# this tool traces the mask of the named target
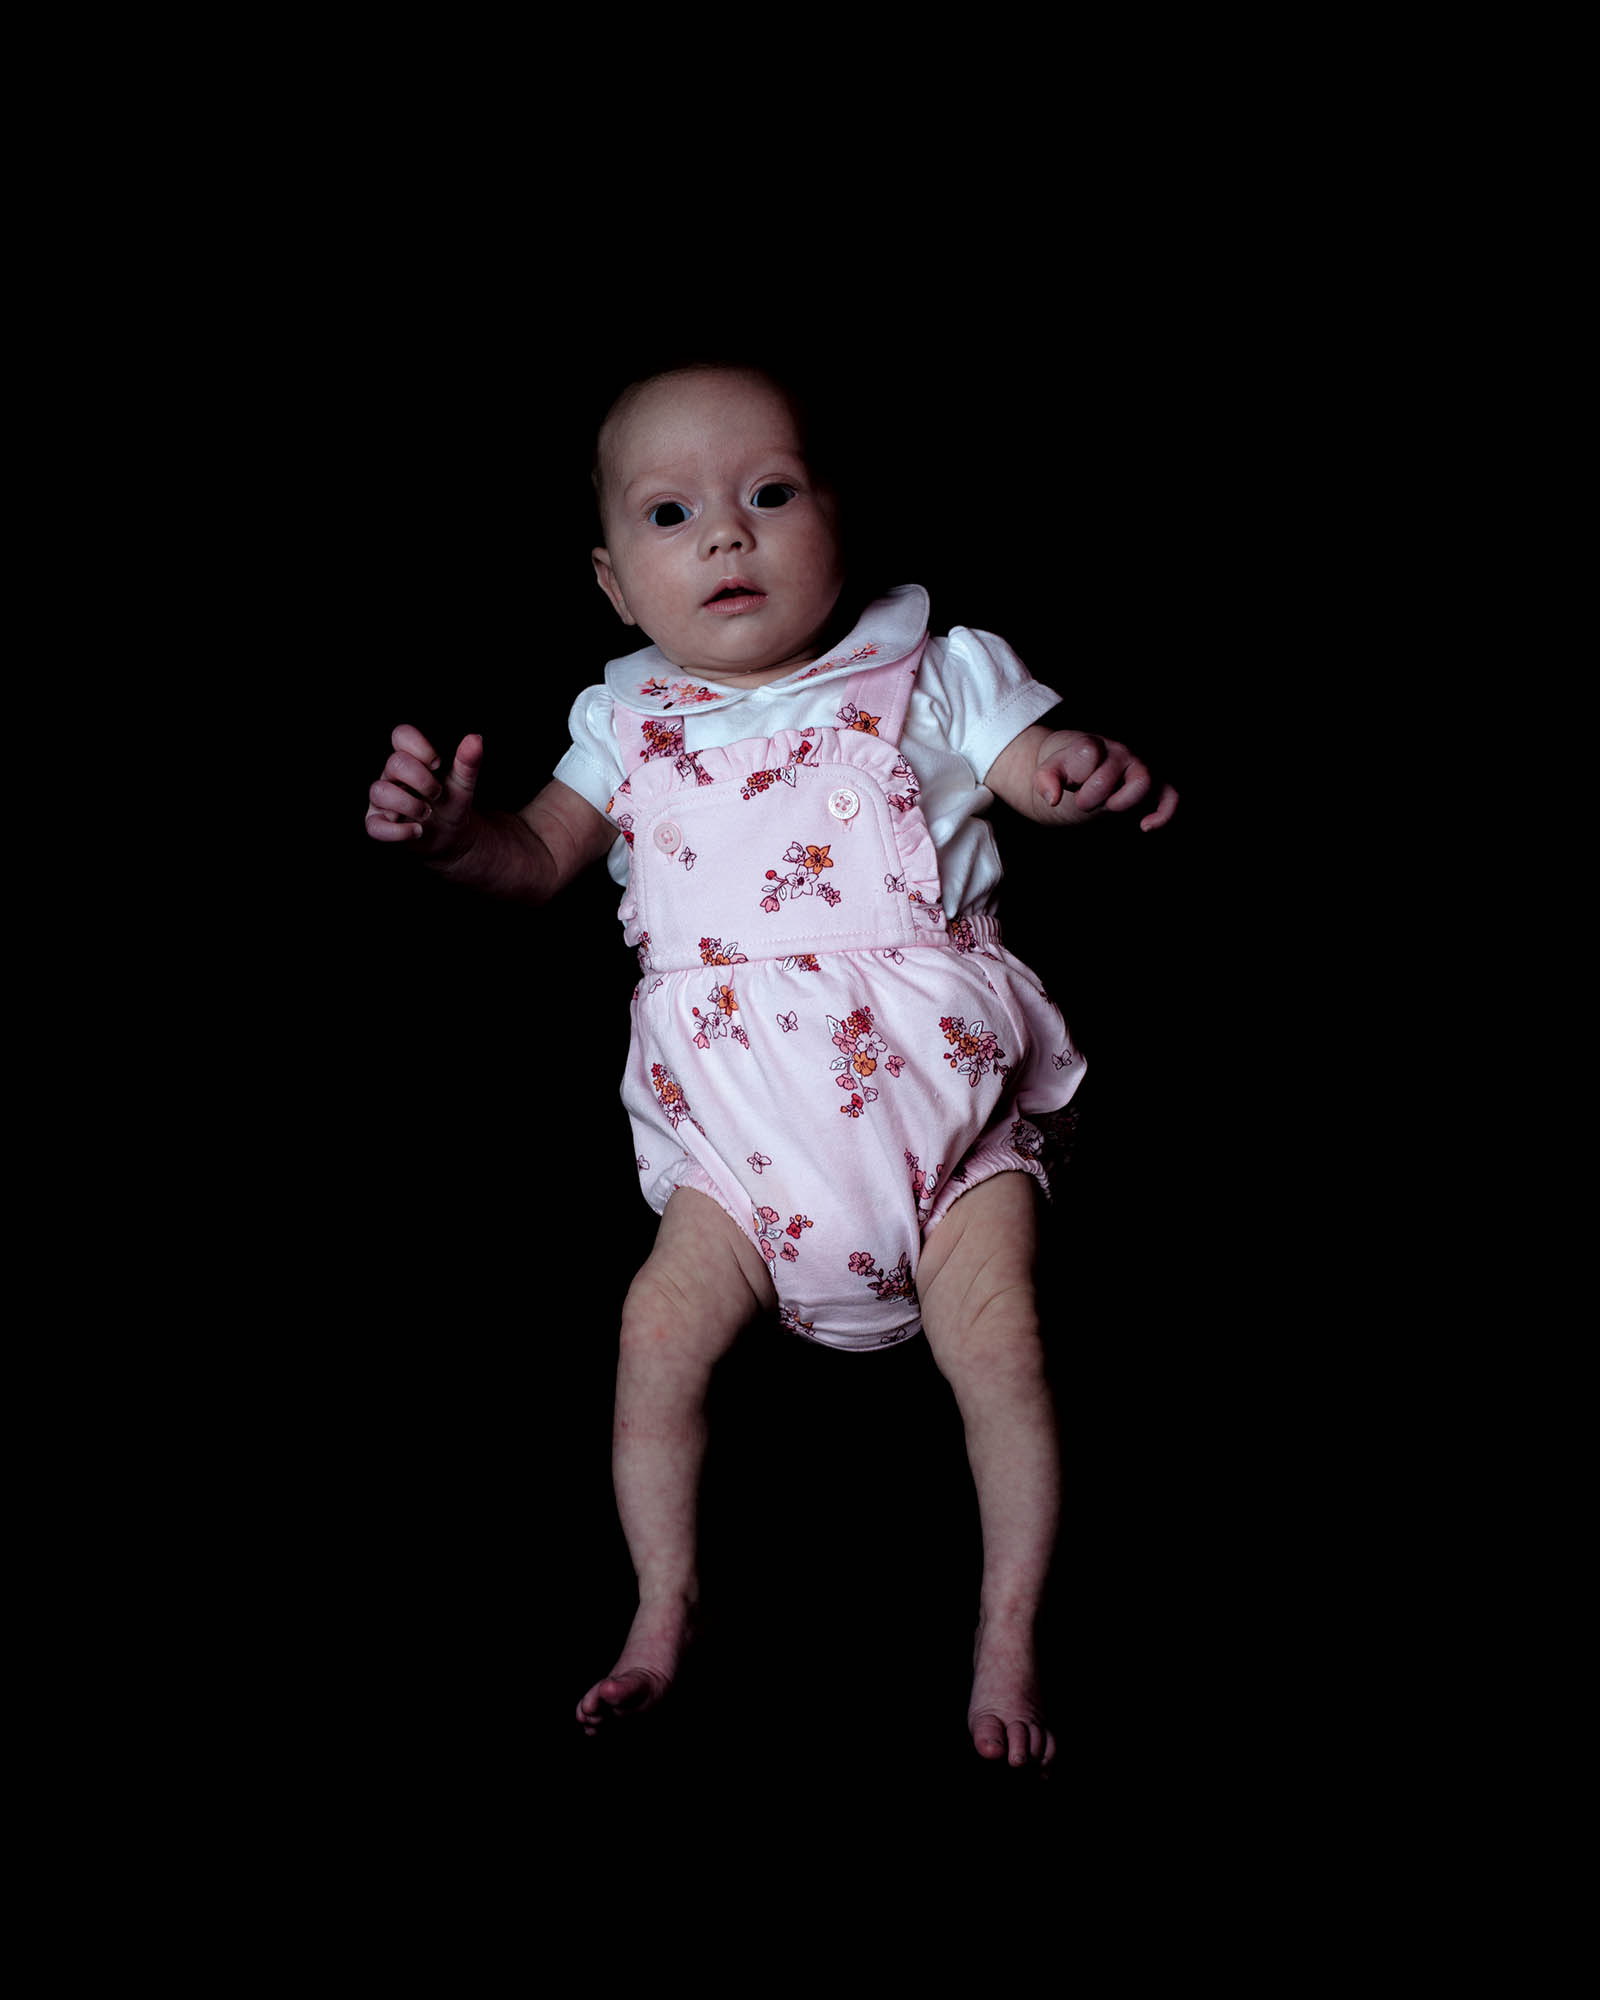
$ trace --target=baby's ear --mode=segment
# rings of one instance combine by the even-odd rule
[[[636,622],[628,609],[619,584],[612,568],[608,549],[601,547],[592,549],[591,556],[597,582],[613,606],[622,622],[627,625],[632,625]]]

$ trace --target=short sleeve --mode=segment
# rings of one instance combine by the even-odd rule
[[[1058,691],[1034,679],[1012,648],[994,633],[956,626],[943,641],[931,640],[918,677],[918,686],[932,707],[948,746],[966,760],[980,784],[1006,745],[1060,702]]]
[[[603,685],[586,688],[570,711],[569,724],[572,742],[552,774],[603,813],[625,775],[615,744],[611,695]]]

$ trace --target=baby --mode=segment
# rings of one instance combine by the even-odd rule
[[[759,371],[704,365],[658,375],[625,389],[602,426],[595,470],[605,545],[592,551],[597,581],[620,618],[654,643],[613,663],[572,710],[573,743],[548,786],[516,815],[474,810],[482,739],[467,735],[449,766],[415,727],[397,728],[365,822],[373,840],[411,848],[449,880],[542,905],[589,864],[608,859],[641,968],[624,1090],[643,1195],[661,1219],[654,1248],[626,1295],[621,1328],[612,1460],[619,1515],[638,1579],[639,1607],[615,1665],[577,1704],[587,1733],[663,1698],[691,1635],[697,1602],[696,1515],[711,1370],[756,1313],[775,1310],[784,1329],[835,1348],[872,1351],[923,1332],[960,1408],[980,1511],[983,1569],[968,1725],[980,1756],[1048,1766],[1056,1746],[1040,1706],[1033,1635],[1058,1524],[1060,1455],[1034,1292],[1036,1183],[1045,1183],[1045,1133],[1085,1073],[1059,1013],[1001,942],[991,903],[1001,873],[985,810],[995,794],[1031,820],[1064,827],[1141,808],[1146,831],[1168,823],[1178,802],[1122,744],[1042,725],[1057,701],[993,634],[928,635],[926,594],[906,586],[846,617],[838,505],[785,390]]]

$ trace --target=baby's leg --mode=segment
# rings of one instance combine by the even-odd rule
[[[706,1439],[704,1406],[712,1369],[759,1307],[775,1304],[775,1291],[760,1255],[727,1214],[707,1196],[682,1188],[669,1199],[652,1252],[630,1288],[623,1310],[613,1438],[613,1472],[619,1515],[639,1582],[639,1609],[612,1673],[584,1694],[576,1717],[590,1735],[607,1719],[652,1707],[669,1687],[687,1639],[697,1598],[696,1505]]]
[[[1035,1190],[1031,1175],[1004,1171],[962,1196],[926,1240],[917,1280],[925,1335],[958,1401],[977,1493],[983,1542],[983,1572],[968,1723],[980,1756],[1049,1764],[1056,1750],[1039,1706],[1034,1629],[1055,1539],[1060,1495],[1059,1446],[1052,1395],[1044,1371],[1034,1286]]]

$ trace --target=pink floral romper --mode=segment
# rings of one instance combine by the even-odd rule
[[[918,782],[897,746],[925,635],[902,658],[881,660],[873,646],[814,668],[832,723],[695,750],[695,704],[717,699],[714,689],[653,681],[639,691],[660,713],[613,709],[626,778],[607,806],[630,849],[630,878],[619,913],[642,966],[623,1099],[631,1119],[643,1194],[658,1214],[678,1186],[708,1194],[746,1232],[769,1265],[787,1330],[837,1348],[888,1347],[920,1329],[914,1277],[922,1240],[958,1196],[995,1172],[1024,1169],[1045,1181],[1038,1117],[1061,1108],[1085,1070],[1061,1017],[1030,973],[1003,948],[992,916],[945,917],[935,848],[918,803]]]

